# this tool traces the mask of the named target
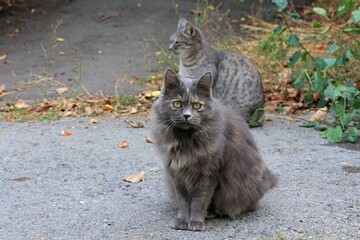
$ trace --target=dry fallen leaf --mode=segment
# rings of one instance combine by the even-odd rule
[[[55,91],[57,92],[55,93],[62,94],[68,91],[68,88],[66,87],[59,87],[61,88],[57,88]]]
[[[70,136],[74,134],[71,132],[66,131],[62,130],[61,133],[62,136]]]
[[[146,98],[150,98],[157,97],[160,95],[160,91],[151,91],[153,92],[146,93],[145,96]]]
[[[0,55],[0,61],[5,60],[7,58],[7,54],[2,54],[4,55]]]
[[[194,15],[201,15],[202,11],[201,13],[201,10],[193,9],[189,12]]]
[[[131,126],[131,127],[136,128],[142,128],[145,126],[140,122],[136,122],[124,120],[124,122]]]
[[[59,51],[59,55],[61,56],[65,56],[67,54],[65,52],[61,51]]]
[[[24,109],[29,107],[30,106],[23,101],[24,100],[19,99],[15,104],[14,106],[18,109]]]
[[[154,140],[149,136],[145,138],[146,142],[149,143],[154,143]]]
[[[148,103],[148,101],[145,96],[142,96],[142,97],[138,99],[138,101],[139,103],[144,104]]]
[[[309,119],[309,121],[316,122],[322,122],[326,120],[327,111],[327,107],[325,107],[318,109]]]
[[[5,92],[6,87],[4,86],[6,85],[0,85],[0,95],[4,92]]]
[[[68,111],[64,112],[62,116],[65,117],[73,116],[74,117],[78,116],[78,114],[76,112],[72,111]]]
[[[144,181],[146,174],[143,170],[142,172],[141,172],[137,174],[128,176],[123,179],[128,182],[135,183],[139,182]]]
[[[63,38],[59,37],[54,40],[57,42],[64,42],[66,40]]]
[[[114,107],[108,104],[106,104],[103,106],[103,110],[108,111],[114,111]]]
[[[118,147],[122,148],[126,148],[128,146],[128,142],[127,141],[123,141],[119,143],[118,142]]]
[[[45,112],[49,109],[53,107],[53,104],[46,102],[45,102],[41,103],[41,104],[34,107],[29,110],[29,113],[35,113],[33,112],[40,113]]]
[[[210,11],[215,11],[216,9],[216,7],[212,5],[210,5],[206,8]]]
[[[93,118],[91,118],[91,120],[90,118],[88,122],[94,124],[100,123],[99,122],[97,119]]]
[[[18,35],[14,33],[9,33],[5,35],[7,36],[5,37],[10,38],[14,38]]]

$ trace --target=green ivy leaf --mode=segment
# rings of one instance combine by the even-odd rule
[[[289,59],[289,66],[291,66],[295,64],[299,59],[301,55],[301,51],[299,50],[295,52]]]
[[[329,110],[331,114],[332,114],[337,117],[339,117],[343,115],[344,115],[345,110],[344,105],[340,104],[333,103],[335,104],[332,104]]]
[[[344,65],[348,62],[349,59],[353,58],[353,57],[352,53],[348,50],[345,51],[340,55],[338,59],[338,63]]]
[[[345,139],[346,142],[350,142],[352,143],[356,142],[358,136],[357,132],[357,128],[355,127],[351,129],[348,134],[346,138]]]
[[[323,138],[327,138],[328,128],[324,130],[322,134],[322,136]]]
[[[333,127],[328,128],[327,130],[327,134],[326,136],[329,141],[333,143],[337,143],[340,142],[343,132],[343,131],[340,125],[337,125],[335,128]]]
[[[287,42],[288,46],[293,47],[295,47],[299,45],[299,37],[297,35],[293,34],[291,34],[287,40]]]
[[[329,20],[328,16],[327,15],[327,11],[325,9],[318,7],[313,7],[313,11],[319,15],[323,16],[327,19]]]
[[[342,125],[343,126],[345,127],[349,125],[349,124],[352,120],[354,116],[354,115],[353,111],[352,113],[344,113],[339,119]]]
[[[305,40],[316,40],[316,36],[308,36],[303,39]]]
[[[276,35],[282,32],[282,24],[281,23],[273,30],[273,34]]]
[[[303,80],[304,70],[302,69],[300,73],[298,75],[294,82],[292,84],[294,87],[298,89],[302,89],[304,86]]]
[[[323,26],[323,24],[321,23],[315,22],[315,24],[314,22],[312,26],[315,28],[319,28]]]
[[[326,106],[328,101],[327,101],[323,98],[321,98],[318,102],[316,106],[318,108],[322,108]]]
[[[277,9],[278,12],[282,12],[287,6],[288,5],[288,1],[286,0],[272,0],[272,4],[273,3],[276,5]]]
[[[341,95],[341,94],[338,89],[337,89],[331,84],[327,84],[327,85],[324,91],[324,98],[327,100],[331,99],[332,101],[336,101]],[[337,104],[334,104],[331,106],[335,105]]]
[[[315,61],[315,66],[316,70],[322,70],[324,67],[324,62],[322,58],[317,58]]]
[[[327,48],[325,53],[328,54],[330,54],[338,50],[339,48],[336,44],[332,44],[327,47],[329,48]]]
[[[295,21],[299,20],[300,16],[298,13],[289,13],[288,15],[292,21]]]
[[[359,8],[353,11],[351,15],[352,15],[352,20],[353,18],[354,23],[360,22],[360,6]]]
[[[324,71],[326,71],[335,65],[335,64],[337,60],[336,58],[323,58],[324,66]]]
[[[352,51],[347,50],[345,53],[345,56],[349,59],[355,58],[354,57],[351,52]]]
[[[348,28],[343,30],[343,32],[348,33],[360,33],[360,28],[358,27],[351,27],[353,28]]]
[[[326,26],[324,29],[319,32],[319,34],[323,34],[327,32],[330,28],[330,26]],[[344,29],[344,31],[345,31],[345,30]]]
[[[324,84],[324,80],[321,75],[322,74],[320,74],[316,72],[315,73],[315,78],[313,86],[312,85],[312,90],[316,92],[321,92],[323,89]]]

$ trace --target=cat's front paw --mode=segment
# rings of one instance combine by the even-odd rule
[[[206,226],[204,222],[205,221],[190,221],[188,227],[189,230],[196,231],[204,231],[206,230]]]
[[[171,228],[179,230],[187,230],[188,228],[188,221],[184,220],[186,219],[179,218],[175,218],[171,226]]]

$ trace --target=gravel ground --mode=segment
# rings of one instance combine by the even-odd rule
[[[360,169],[359,152],[328,145],[317,132],[311,129],[300,128],[296,122],[272,116],[264,127],[251,130],[268,165],[279,178],[279,186],[268,193],[261,201],[258,209],[235,220],[223,219],[214,219],[207,222],[208,228],[206,232],[177,231],[170,228],[170,222],[175,213],[164,191],[161,163],[153,145],[144,140],[150,133],[147,117],[134,119],[145,124],[144,128],[132,128],[122,119],[99,118],[99,124],[90,124],[87,118],[67,118],[59,121],[47,123],[16,123],[0,122],[0,213],[0,239],[186,239],[279,239],[283,236],[287,239],[360,239]],[[146,171],[145,181],[137,183],[126,183],[123,178],[141,171]],[[116,145],[122,141],[127,141],[130,145],[126,148],[120,148]],[[62,136],[61,131],[72,132],[71,136]]]
[[[137,129],[129,127],[122,119],[99,118],[100,124],[90,124],[87,118],[70,118],[48,123],[18,123],[0,122],[0,240],[55,239],[256,239],[349,239],[360,239],[360,160],[359,145],[343,145],[329,145],[315,130],[300,128],[297,122],[271,116],[272,121],[266,123],[265,127],[252,130],[267,163],[280,180],[279,186],[268,193],[261,201],[258,209],[235,220],[223,219],[209,219],[207,232],[178,231],[170,229],[170,222],[175,213],[173,207],[167,199],[162,178],[162,166],[152,144],[145,141],[150,132],[147,118],[136,118],[145,124],[145,128]],[[34,100],[50,96],[58,86],[47,81],[36,84],[32,82],[40,79],[33,74],[53,77],[56,82],[72,85],[81,77],[83,86],[93,94],[101,91],[110,95],[137,93],[143,86],[128,84],[134,76],[147,76],[149,68],[158,62],[154,54],[155,48],[148,40],[154,38],[164,48],[168,47],[170,34],[175,30],[177,21],[174,3],[178,3],[179,15],[192,19],[188,10],[195,8],[194,1],[188,0],[180,1],[158,0],[154,1],[130,0],[115,1],[75,0],[30,0],[28,8],[0,15],[0,37],[21,29],[15,38],[4,37],[0,38],[0,55],[7,54],[6,63],[2,61],[0,65],[0,85],[5,84],[8,91],[21,87],[24,91],[0,97],[0,105],[17,99]],[[261,11],[255,0],[241,5],[225,0],[222,10],[230,9],[233,18]],[[65,38],[51,51],[46,53],[51,57],[46,60],[43,47],[51,50],[53,27],[58,20],[62,20],[55,36]],[[147,175],[144,181],[139,183],[128,183],[123,180],[126,176],[145,171]],[[121,149],[116,145],[122,141],[128,141],[129,147]],[[72,136],[62,136],[61,131],[71,132]],[[268,11],[270,7],[263,7],[264,12]],[[66,55],[58,55],[60,50]]]

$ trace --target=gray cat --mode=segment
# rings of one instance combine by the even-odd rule
[[[180,57],[179,73],[180,77],[198,79],[206,72],[212,72],[213,76],[213,95],[221,101],[224,105],[230,106],[240,114],[244,119],[248,121],[250,127],[262,126],[263,120],[263,111],[264,97],[262,81],[258,72],[252,63],[246,58],[240,54],[218,50],[212,47],[201,31],[185,19],[181,18],[178,23],[178,29],[171,37],[172,42],[169,48],[172,53]]]
[[[207,73],[198,80],[186,79],[179,79],[175,72],[169,69],[165,74],[165,81],[159,97],[153,105],[151,118],[153,134],[156,145],[162,157],[165,170],[166,182],[169,187],[170,194],[178,207],[177,215],[172,225],[173,229],[185,229],[197,231],[202,231],[206,229],[204,221],[206,216],[226,216],[234,218],[241,214],[254,209],[258,201],[264,194],[268,190],[276,185],[276,178],[265,165],[254,140],[245,121],[237,114],[230,110],[213,97],[211,89],[212,83],[212,73]]]

